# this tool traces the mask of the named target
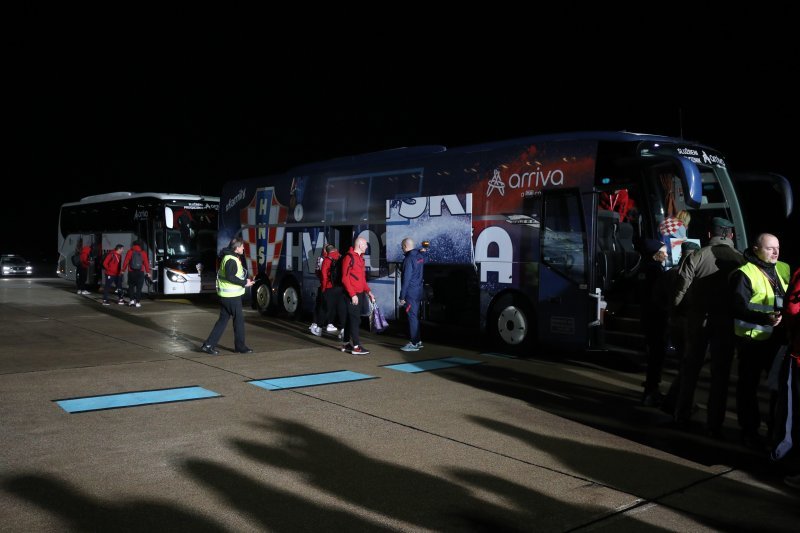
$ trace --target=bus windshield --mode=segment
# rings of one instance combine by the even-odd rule
[[[175,213],[174,227],[166,230],[167,254],[174,257],[196,256],[205,252],[216,250],[217,219],[217,210],[199,210],[177,209]]]
[[[653,211],[656,223],[662,236],[691,240],[703,245],[707,244],[712,218],[719,217],[733,221],[739,218],[737,201],[731,185],[730,178],[724,168],[698,165],[702,180],[702,204],[697,208],[693,208],[685,202],[685,193],[678,178],[669,173],[659,175],[651,197]]]

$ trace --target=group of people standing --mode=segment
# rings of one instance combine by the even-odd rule
[[[366,270],[363,256],[368,246],[366,239],[359,237],[343,257],[332,243],[327,245],[320,260],[318,271],[320,286],[314,313],[314,321],[309,328],[312,334],[320,336],[324,326],[327,333],[335,333],[339,331],[334,322],[342,326],[339,336],[342,342],[341,351],[357,355],[365,355],[370,353],[360,342],[359,329],[361,316],[369,313],[368,303],[375,304],[375,298],[366,280]],[[420,337],[419,316],[423,293],[423,267],[425,260],[425,248],[416,249],[414,239],[406,238],[400,243],[405,257],[401,269],[401,289],[398,302],[408,317],[410,341],[400,349],[406,351],[417,351],[423,347]]]
[[[142,289],[146,278],[151,279],[151,269],[147,253],[142,249],[141,242],[137,240],[132,245],[123,258],[124,245],[118,244],[104,256],[102,261],[103,275],[103,305],[110,305],[109,292],[113,285],[118,296],[117,304],[121,305],[125,303],[123,295],[122,278],[124,273],[128,272],[129,307],[141,307],[141,299]],[[76,281],[77,295],[89,295],[87,284],[87,276],[89,268],[93,261],[91,246],[79,242],[75,252],[73,262],[76,269]]]
[[[701,369],[709,351],[711,376],[706,425],[708,435],[720,439],[726,411],[731,367],[736,354],[738,361],[736,396],[736,411],[743,445],[751,449],[770,452],[773,459],[780,460],[793,446],[793,437],[798,435],[798,372],[800,352],[800,268],[790,277],[790,266],[779,260],[780,244],[777,236],[767,233],[759,234],[750,248],[741,253],[734,248],[733,223],[718,217],[713,219],[710,242],[696,251],[686,250],[678,266],[669,273],[659,267],[665,259],[664,247],[646,249],[645,278],[650,277],[651,301],[643,303],[643,321],[648,347],[648,369],[642,401],[647,405],[658,405],[680,425],[687,425],[695,409],[694,394]],[[683,348],[679,371],[666,396],[662,397],[658,387],[668,336],[669,314],[680,317],[683,323]],[[770,376],[771,397],[766,436],[759,431],[763,417],[759,407],[758,387],[764,374]]]
[[[314,321],[309,328],[312,334],[320,337],[324,326],[326,333],[337,334],[341,341],[341,351],[355,355],[366,355],[370,353],[361,343],[359,330],[362,316],[370,313],[370,304],[375,305],[375,297],[368,284],[364,256],[368,246],[366,239],[359,237],[343,256],[333,244],[326,245],[317,269],[320,285],[314,312]],[[248,279],[242,256],[245,243],[239,238],[233,238],[228,248],[222,250],[222,258],[217,278],[217,292],[220,297],[220,316],[208,337],[199,349],[211,355],[218,355],[217,344],[231,318],[234,324],[235,352],[249,353],[253,351],[245,345],[244,322],[241,300],[246,288],[253,285],[253,279]],[[405,238],[401,244],[405,257],[402,269],[402,281],[399,303],[408,316],[410,340],[401,350],[406,351],[417,351],[422,348],[419,323],[419,314],[423,293],[423,268],[426,248],[416,249],[412,238]],[[335,326],[334,321],[339,323],[341,330]]]

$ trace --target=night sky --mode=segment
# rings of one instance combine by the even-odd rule
[[[3,203],[1,253],[17,252],[36,260],[55,261],[58,206],[88,195],[115,191],[219,194],[226,180],[287,171],[292,166],[341,156],[404,146],[439,144],[452,147],[530,135],[579,130],[618,130],[682,136],[717,148],[727,156],[729,170],[771,171],[788,176],[800,198],[800,174],[793,131],[798,123],[797,91],[780,79],[791,65],[783,61],[789,54],[779,39],[759,44],[782,52],[753,60],[740,44],[728,49],[729,41],[705,40],[706,49],[618,50],[552,57],[529,41],[523,54],[519,46],[527,41],[494,42],[496,48],[478,53],[478,45],[448,46],[421,54],[399,46],[381,51],[380,60],[351,56],[352,48],[316,48],[314,54],[291,50],[290,42],[244,37],[229,27],[226,34],[200,33],[160,38],[106,28],[101,35],[61,29],[52,36],[47,25],[30,32],[19,31],[3,37],[9,60],[5,72]],[[789,248],[788,229],[799,221],[798,214],[776,229],[788,258],[799,256]],[[738,42],[738,34],[732,30],[719,36]]]

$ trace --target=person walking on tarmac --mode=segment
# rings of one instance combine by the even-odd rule
[[[117,244],[114,250],[107,254],[103,262],[103,267],[105,271],[105,277],[104,290],[102,304],[109,305],[108,292],[113,283],[118,294],[119,292],[118,304],[123,306],[124,302],[121,291],[122,267],[122,252],[125,247],[121,244]]]
[[[130,294],[129,306],[141,307],[141,292],[146,277],[150,279],[151,271],[147,253],[141,248],[141,241],[136,240],[128,251],[123,264],[123,272],[128,271],[128,286]]]
[[[642,246],[643,250],[642,254],[643,258],[640,273],[642,277],[641,320],[644,331],[647,347],[647,369],[642,398],[643,406],[654,407],[660,405],[663,397],[659,389],[667,343],[669,302],[667,297],[659,297],[665,284],[665,277],[664,264],[667,257],[666,246],[662,241],[653,239],[644,239]]]
[[[76,279],[77,295],[88,295],[91,293],[87,290],[87,286],[86,284],[88,271],[91,260],[91,246],[82,244],[79,240],[76,252],[78,259],[75,265],[76,267]]]
[[[221,251],[220,266],[217,275],[217,293],[220,298],[220,312],[219,317],[207,339],[201,347],[201,351],[211,355],[218,355],[219,351],[216,348],[217,343],[223,334],[229,320],[233,317],[234,341],[234,351],[238,353],[250,353],[254,351],[245,345],[244,317],[241,298],[244,294],[246,288],[254,284],[253,280],[246,278],[245,271],[240,259],[244,250],[244,244],[242,238],[233,238],[230,242],[229,246]]]
[[[358,237],[353,245],[342,260],[342,282],[345,293],[344,298],[347,305],[347,312],[346,323],[342,340],[342,352],[349,352],[353,355],[366,355],[371,353],[360,344],[359,329],[362,314],[368,313],[367,300],[374,302],[375,298],[366,281],[366,271],[363,256],[367,248],[367,241],[362,237]]]
[[[673,304],[676,308],[686,301],[683,306],[685,310],[686,346],[680,365],[678,377],[673,383],[662,405],[662,410],[674,416],[675,421],[680,424],[687,424],[692,414],[696,385],[705,359],[706,349],[710,347],[711,357],[711,380],[707,416],[707,430],[712,437],[719,437],[725,417],[730,371],[734,353],[734,346],[732,334],[733,320],[728,299],[728,279],[731,273],[746,262],[744,258],[733,246],[734,224],[729,220],[715,216],[712,220],[711,237],[708,245],[693,253],[680,267],[678,271]]]
[[[737,415],[742,434],[742,442],[746,447],[763,452],[765,444],[759,432],[761,420],[757,392],[762,372],[768,372],[784,339],[781,327],[783,302],[788,287],[790,271],[789,265],[778,260],[780,247],[778,238],[771,234],[763,233],[757,237],[754,245],[743,254],[747,262],[732,274],[731,281],[733,292],[732,305],[734,317],[734,327],[739,357],[737,393]],[[768,424],[773,428],[771,419]]]
[[[419,313],[423,295],[423,270],[425,259],[424,248],[417,250],[413,239],[407,237],[402,241],[401,246],[405,256],[402,267],[401,286],[399,297],[399,305],[405,309],[408,319],[410,341],[400,349],[407,352],[417,351],[423,346],[420,338]]]

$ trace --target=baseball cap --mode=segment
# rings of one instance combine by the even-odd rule
[[[734,228],[734,224],[730,220],[720,217],[713,217],[711,223],[712,221],[712,226],[716,227],[729,228]]]

